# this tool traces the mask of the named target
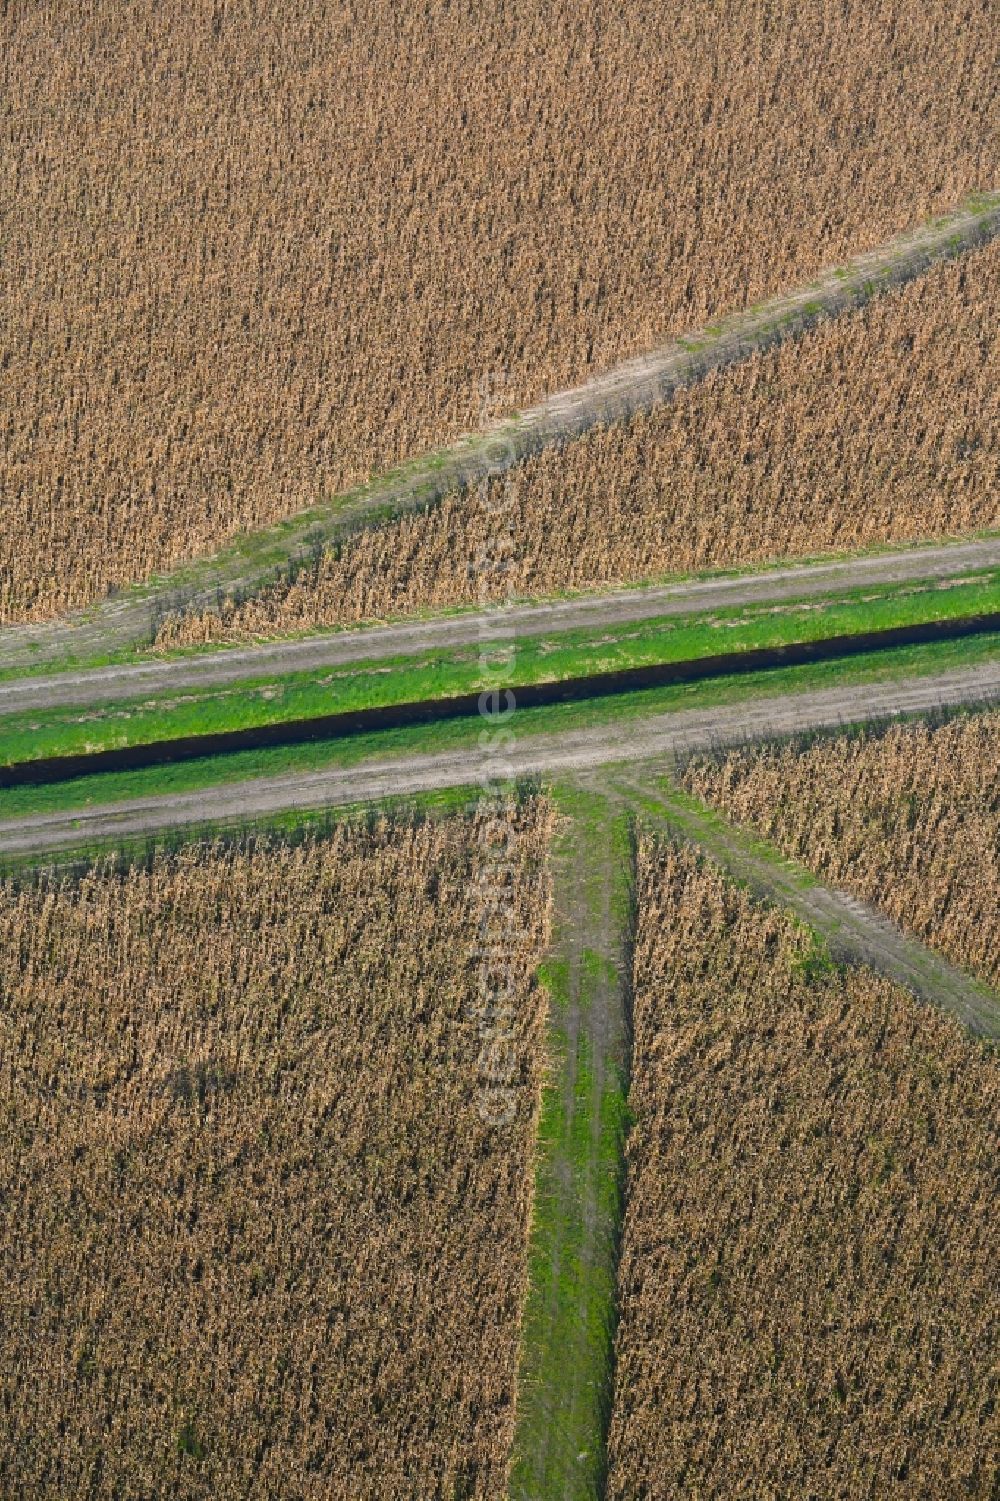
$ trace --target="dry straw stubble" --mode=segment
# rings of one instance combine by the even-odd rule
[[[871,972],[831,970],[815,962],[807,936],[786,914],[761,906],[685,850],[645,843],[640,852],[635,979],[634,1134],[630,1139],[609,1496],[619,1501],[696,1495],[706,1501],[774,1501],[792,1495],[832,1501],[961,1497],[992,1501],[1000,1436],[995,1344],[998,1310],[995,1275],[1000,1243],[995,1207],[1000,1087],[996,1057],[946,1019]]]
[[[531,803],[512,813],[510,898],[522,938],[512,957],[517,1110],[509,1129],[486,1126],[478,1110],[476,974],[468,956],[477,937],[478,820],[349,829],[300,845],[190,851],[143,869],[91,871],[77,884],[0,889],[0,1263],[3,1267],[0,1492],[31,1497],[369,1497],[501,1497],[510,1448],[544,1004],[531,976],[546,938],[548,811]]]

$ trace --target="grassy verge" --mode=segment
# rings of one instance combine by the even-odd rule
[[[884,586],[796,602],[730,609],[517,640],[513,660],[501,643],[479,645],[320,670],[265,677],[201,690],[187,689],[103,705],[23,712],[0,719],[0,764],[115,749],[363,709],[451,697],[479,690],[500,676],[521,686],[648,666],[698,660],[722,654],[1000,611],[1000,570],[942,584]]]
[[[627,815],[602,797],[561,786],[553,794],[563,817],[554,854],[556,911],[552,948],[542,976],[549,995],[548,1044],[550,1071],[543,1094],[536,1157],[536,1180],[529,1260],[530,1284],[523,1324],[515,1454],[510,1491],[512,1501],[597,1501],[604,1493],[616,1310],[616,1274],[622,1210],[624,1140],[628,1127],[628,1041],[626,1008],[628,940],[632,915],[632,846]]]
[[[477,743],[482,721],[474,717],[373,734],[205,758],[127,772],[109,772],[51,785],[0,790],[0,820],[99,804],[211,787],[257,777],[357,765],[366,760],[409,756],[463,748]],[[840,660],[649,690],[590,701],[517,711],[518,737],[576,729],[669,711],[710,707],[767,695],[831,687],[846,682],[880,682],[974,666],[996,658],[1000,646],[1000,634],[937,644],[903,648]]]

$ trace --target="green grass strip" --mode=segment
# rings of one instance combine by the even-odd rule
[[[548,1045],[550,1072],[543,1094],[537,1145],[534,1206],[529,1256],[529,1293],[523,1321],[516,1438],[510,1490],[512,1501],[595,1501],[604,1495],[616,1314],[616,1277],[622,1213],[624,1142],[628,1127],[628,1050],[623,989],[617,966],[628,951],[632,896],[632,839],[627,817],[599,796],[557,788],[554,795],[563,816],[554,853],[556,915],[550,955],[541,975],[549,996]]]

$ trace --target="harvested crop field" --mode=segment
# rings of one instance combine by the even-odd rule
[[[993,1498],[1000,1431],[995,1350],[1000,1230],[995,1213],[1000,1081],[996,1056],[968,1040],[956,1025],[870,972],[825,966],[788,916],[756,902],[686,850],[643,841],[639,854],[632,1107],[637,1124],[630,1140],[609,1493],[617,1501],[685,1495],[728,1500],[793,1496],[858,1501],[872,1496]]]
[[[719,757],[694,757],[683,773],[687,789],[765,835],[787,854],[807,865],[828,883],[857,894],[961,966],[1000,988],[1000,715],[993,710],[944,720],[877,727],[779,744],[750,746]]]
[[[502,1497],[509,1457],[544,1014],[533,976],[548,925],[548,805],[530,800],[505,815],[338,828],[293,847],[278,841],[186,851],[139,867],[96,868],[75,883],[48,878],[29,888],[0,887],[0,1265],[3,1269],[0,1486],[3,1496],[70,1497]],[[478,1017],[479,884],[486,840],[499,841],[509,859],[510,1038],[498,1040],[493,1084]],[[495,1107],[499,1075],[512,1107],[507,1124]]]
[[[994,242],[781,346],[714,375],[642,416],[537,454],[482,490],[451,497],[431,512],[354,536],[290,584],[241,603],[229,602],[196,618],[170,618],[159,632],[161,645],[246,637],[411,612],[415,609],[637,581],[660,575],[1000,527],[1000,243]]]
[[[199,554],[483,422],[485,384],[511,409],[715,314],[748,305],[991,185],[1000,147],[995,11],[989,0],[917,6],[886,0],[771,5],[699,0],[685,7],[515,0],[485,8],[434,1],[422,7],[312,0],[277,7],[239,0],[194,9],[176,2],[8,3],[0,18],[0,229],[5,247],[0,622],[46,617]]]

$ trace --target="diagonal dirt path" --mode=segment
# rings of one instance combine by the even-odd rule
[[[206,608],[217,602],[219,591],[250,593],[274,579],[283,570],[307,560],[318,546],[341,539],[352,531],[427,506],[452,491],[502,473],[541,448],[576,436],[599,424],[622,422],[717,369],[799,333],[820,319],[863,304],[885,288],[913,278],[935,261],[956,256],[1000,233],[1000,190],[972,198],[952,214],[918,227],[804,285],[623,364],[578,387],[557,394],[483,432],[467,435],[449,448],[417,460],[260,533],[237,540],[219,552],[64,621],[0,630],[0,669],[30,668],[69,658],[91,658],[150,643],[166,610]]]
[[[718,813],[659,779],[631,770],[613,778],[613,785],[650,821],[695,844],[739,882],[744,883],[769,900],[789,908],[826,941],[832,957],[840,962],[869,965],[926,1001],[956,1016],[969,1031],[982,1036],[1000,1039],[1000,997],[986,984],[966,974],[858,899],[827,886],[764,841],[735,826]]]

